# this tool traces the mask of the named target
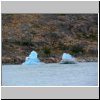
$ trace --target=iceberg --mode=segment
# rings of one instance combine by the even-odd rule
[[[67,53],[63,53],[62,60],[69,59],[73,59],[72,55],[71,55]]]
[[[41,63],[40,62],[39,58],[38,60],[38,55],[36,51],[32,51],[28,57],[26,57],[25,62],[22,64],[24,65],[37,64]]]
[[[62,58],[63,59],[59,62],[62,64],[75,64],[77,62],[75,58],[71,55],[68,53],[63,53]]]

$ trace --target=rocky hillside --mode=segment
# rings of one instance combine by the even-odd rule
[[[65,52],[69,53],[78,58],[85,58],[93,59],[97,58],[98,54],[98,15],[96,14],[2,14],[2,63],[5,64],[18,64],[22,63],[32,50],[36,50],[38,52],[40,60],[48,63],[51,62],[59,62],[61,58],[62,53]]]

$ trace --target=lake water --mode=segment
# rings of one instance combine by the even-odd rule
[[[89,62],[87,63],[83,62],[85,63],[69,64],[59,64],[55,63],[50,64],[32,65],[2,65],[2,86],[97,86],[98,84],[98,63],[96,62]]]

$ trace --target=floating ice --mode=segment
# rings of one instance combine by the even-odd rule
[[[36,51],[32,51],[28,57],[26,57],[24,64],[23,62],[24,65],[33,64],[39,64],[40,62],[39,58],[38,60],[38,55]]]
[[[62,60],[69,59],[73,59],[73,58],[70,54],[66,53],[63,53]]]
[[[59,63],[66,64],[72,64],[76,63],[76,59],[71,55],[68,53],[63,53],[61,62]]]

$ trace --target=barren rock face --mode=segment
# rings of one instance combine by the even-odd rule
[[[2,14],[2,58],[3,56],[2,62],[6,64],[7,63],[17,64],[22,63],[27,55],[33,50],[37,51],[39,54],[39,56],[43,58],[48,57],[49,57],[50,60],[52,56],[55,60],[47,61],[44,58],[44,61],[49,62],[58,62],[57,58],[58,59],[60,59],[62,54],[62,53],[67,52],[71,54],[76,57],[97,57],[98,55],[98,15],[96,14]],[[6,57],[10,59],[11,60],[6,59]]]

